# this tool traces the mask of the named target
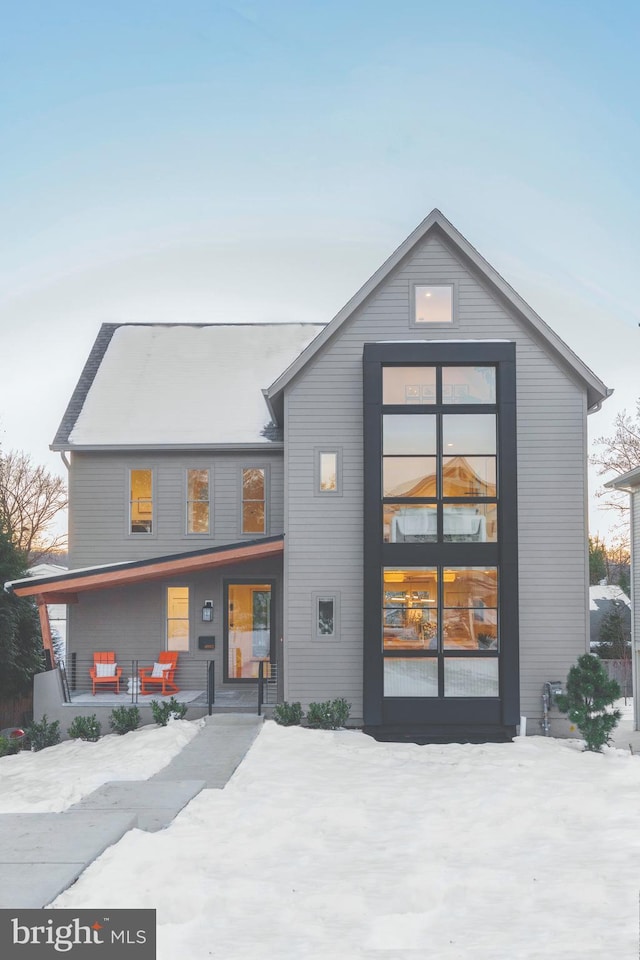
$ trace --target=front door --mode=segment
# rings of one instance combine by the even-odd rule
[[[225,681],[254,681],[258,678],[259,662],[265,662],[264,675],[269,676],[270,664],[273,659],[274,616],[275,610],[273,600],[273,583],[268,581],[260,582],[229,582],[225,584],[225,618],[224,651],[225,662],[224,675]]]

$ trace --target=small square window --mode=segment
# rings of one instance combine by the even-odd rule
[[[437,285],[414,285],[414,321],[415,325],[432,324],[451,324],[453,320],[453,286],[449,284],[441,284]]]

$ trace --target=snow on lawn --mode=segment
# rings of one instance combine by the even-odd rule
[[[120,736],[114,734],[106,736],[94,743],[78,740],[73,740],[36,752],[25,751],[0,759],[0,813],[19,812],[56,812],[64,810],[109,780],[144,780],[158,772],[198,733],[202,722],[172,721],[167,727],[147,726]]]
[[[268,721],[239,769],[223,791],[206,790],[194,799],[166,830],[151,834],[133,830],[86,870],[77,883],[54,901],[55,908],[149,907],[158,909],[158,960],[173,958],[239,960],[263,955],[285,960],[399,960],[405,956],[483,960],[560,957],[624,960],[638,957],[638,893],[640,869],[640,758],[612,748],[603,755],[584,754],[580,742],[529,737],[507,744],[422,746],[378,743],[358,731],[325,732],[279,727]]]

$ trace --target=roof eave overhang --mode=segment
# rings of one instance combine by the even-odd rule
[[[284,548],[284,535],[236,543],[206,550],[115,564],[69,572],[59,577],[28,578],[5,583],[5,589],[21,597],[35,596],[45,599],[55,596],[55,603],[64,603],[65,594],[72,598],[79,593],[132,585],[142,582],[161,579],[172,576],[189,574],[218,567],[282,555]]]
[[[447,219],[438,209],[434,209],[392,254],[276,381],[266,390],[266,395],[277,409],[282,402],[281,395],[286,387],[354,312],[416,245],[432,231],[437,232],[473,267],[524,321],[527,326],[533,329],[562,365],[583,383],[587,391],[587,405],[589,412],[595,412],[612,392],[523,299]]]
[[[63,444],[51,444],[50,449],[55,452],[114,452],[131,450],[152,452],[181,451],[241,452],[248,451],[282,450],[285,444],[281,441],[273,441],[266,439],[239,443],[131,443],[77,444],[68,441]]]
[[[605,483],[604,486],[608,488],[631,493],[637,492],[640,487],[640,466],[639,466]]]

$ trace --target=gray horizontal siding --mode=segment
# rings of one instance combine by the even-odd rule
[[[348,691],[355,717],[361,717],[362,637],[362,344],[375,340],[508,339],[516,342],[517,360],[521,680],[522,712],[539,717],[543,681],[565,676],[570,665],[585,649],[588,625],[586,597],[585,440],[586,396],[574,376],[546,351],[490,290],[437,238],[432,237],[418,247],[325,346],[287,389],[285,399],[285,448],[287,484],[285,581],[287,665],[286,696],[306,702]],[[456,281],[458,293],[459,325],[450,330],[409,327],[411,281]],[[343,497],[336,499],[313,498],[313,448],[321,443],[343,448]],[[311,593],[339,588],[342,600],[340,641],[325,645],[311,639]]]
[[[164,453],[139,455],[114,453],[72,453],[69,478],[70,518],[70,564],[74,567],[131,559],[136,559],[200,549],[245,539],[240,531],[240,482],[242,466],[268,466],[269,484],[268,534],[276,535],[283,531],[283,460],[281,451],[266,451],[263,455],[218,454],[214,456],[205,454]],[[187,468],[209,468],[211,481],[211,535],[187,536],[185,532],[185,472]],[[154,533],[150,535],[128,535],[129,469],[153,467],[155,476]]]

